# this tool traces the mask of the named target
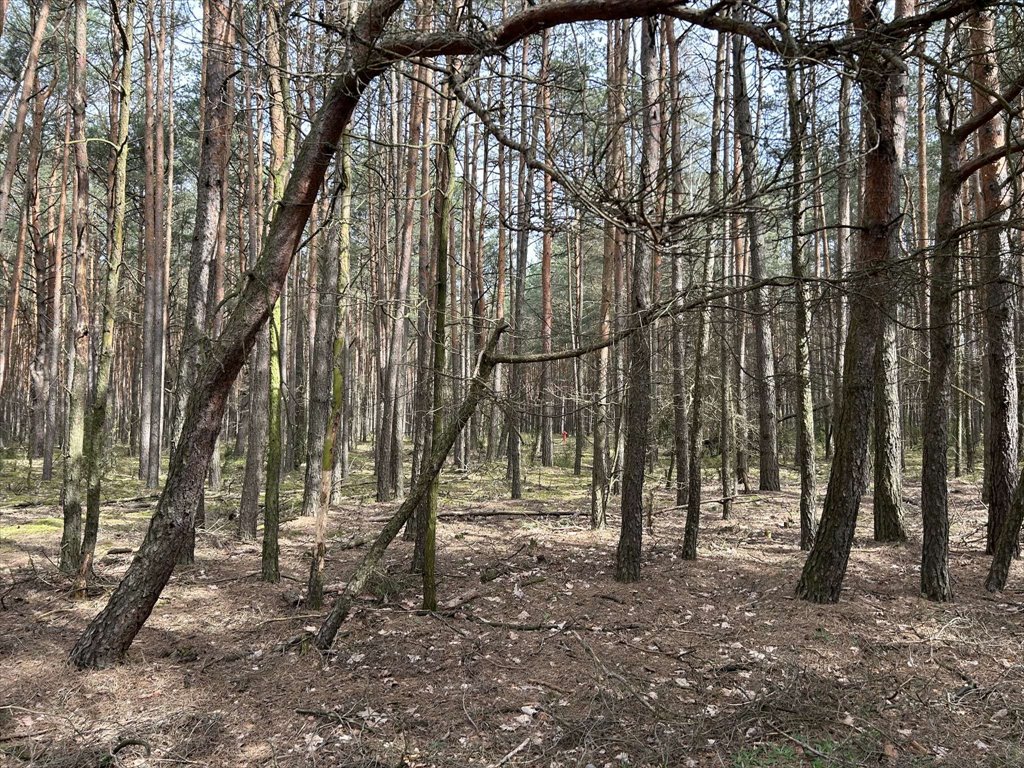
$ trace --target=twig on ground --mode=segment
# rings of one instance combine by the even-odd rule
[[[608,668],[595,653],[591,646],[587,644],[577,632],[573,631],[572,633],[593,659],[606,676],[617,680],[624,685],[629,692],[646,708],[653,713],[657,715],[657,708],[640,693],[636,690],[628,680],[620,674]]]
[[[517,746],[498,761],[492,764],[487,768],[499,768],[506,763],[513,757],[525,748],[530,743],[530,737],[527,737]]]

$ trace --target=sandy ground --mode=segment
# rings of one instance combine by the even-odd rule
[[[408,573],[410,544],[397,541],[386,558],[386,574],[359,603],[330,656],[281,644],[321,618],[293,602],[305,581],[312,521],[298,518],[284,525],[281,584],[259,582],[259,549],[235,542],[231,520],[216,516],[199,539],[196,566],[178,569],[123,666],[82,673],[65,665],[67,651],[108,594],[74,602],[53,562],[60,536],[53,506],[0,508],[0,766],[711,766],[1018,766],[1024,764],[1024,578],[1016,565],[1007,593],[992,597],[980,587],[989,562],[983,551],[984,511],[973,485],[954,483],[952,566],[957,602],[938,606],[918,597],[919,515],[916,486],[907,486],[910,541],[902,547],[871,542],[870,502],[863,511],[841,603],[832,607],[806,604],[792,594],[802,563],[793,493],[742,496],[731,521],[722,521],[716,504],[705,505],[699,561],[681,561],[682,517],[676,510],[657,514],[645,538],[644,579],[631,586],[613,580],[617,518],[605,532],[589,531],[583,483],[560,471],[558,487],[532,472],[534,500],[515,504],[500,499],[500,484],[452,477],[445,511],[560,512],[560,517],[466,517],[442,521],[439,567],[443,612],[418,614],[418,578]],[[138,545],[153,501],[108,505],[100,552]],[[391,507],[354,499],[331,514],[337,541],[375,532]],[[339,585],[364,550],[334,548],[327,582]],[[126,568],[131,554],[103,556],[98,572],[109,590]],[[655,505],[666,509],[672,502],[659,492]],[[717,495],[709,471],[707,496]]]

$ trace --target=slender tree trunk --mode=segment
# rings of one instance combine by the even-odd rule
[[[776,390],[772,327],[768,304],[767,288],[756,288],[751,293],[755,342],[756,388],[758,396],[759,456],[759,490],[780,491],[776,411]],[[742,38],[737,35],[733,40],[735,121],[742,157],[742,172],[743,194],[747,201],[746,225],[751,279],[757,284],[764,279],[760,214],[754,209],[755,191],[756,152],[750,113],[750,101],[746,85],[745,47]]]
[[[58,424],[58,415],[65,397],[59,378],[59,365],[63,339],[64,255],[64,236],[66,223],[67,199],[66,191],[70,168],[71,134],[70,114],[66,120],[60,180],[57,226],[52,238],[51,250],[53,254],[51,269],[51,284],[52,318],[47,356],[46,386],[47,390],[44,432],[42,480],[48,481],[52,480],[53,462]]]
[[[837,140],[837,165],[836,182],[838,203],[837,220],[835,280],[845,281],[850,272],[852,235],[851,192],[853,176],[851,166],[853,159],[850,121],[853,77],[845,72],[841,74],[839,100],[839,130]],[[837,320],[833,367],[834,373],[831,383],[831,402],[828,425],[825,440],[825,458],[832,458],[835,433],[835,427],[838,423],[843,387],[842,375],[849,322],[848,286],[842,282],[835,298]]]
[[[408,146],[403,175],[405,195],[393,290],[392,294],[387,353],[382,379],[382,420],[381,433],[378,437],[379,449],[376,455],[377,501],[390,501],[397,494],[400,483],[402,434],[404,430],[399,418],[399,377],[405,368],[406,306],[409,289],[413,230],[415,220],[414,197],[421,126],[421,112],[425,89],[421,82],[413,82],[408,122]]]
[[[611,366],[611,349],[603,346],[597,355],[594,374],[597,392],[594,410],[592,475],[591,482],[591,527],[598,530],[605,527],[611,476],[608,440],[609,434],[608,423],[611,417],[609,405],[610,381],[614,373]],[[628,47],[624,40],[621,22],[609,22],[607,26],[608,33],[607,64],[608,86],[606,111],[609,117],[609,150],[605,171],[606,186],[614,195],[620,191],[624,160],[622,149],[623,111],[623,80],[626,69],[622,62],[628,55]],[[603,260],[598,325],[601,340],[608,340],[612,331],[612,309],[616,266],[623,256],[619,246],[620,242],[615,224],[606,221],[603,226]]]
[[[675,487],[676,493],[675,505],[682,507],[687,505],[691,487],[689,450],[690,446],[688,421],[685,355],[685,333],[683,318],[680,314],[672,319],[671,340],[673,429],[673,443],[676,471]],[[682,106],[677,92],[673,104],[670,146],[672,188],[671,193],[673,214],[679,215],[683,209],[683,165],[680,117]],[[678,45],[674,29],[674,20],[666,18],[665,22],[668,33],[669,79],[670,87],[679,88],[679,62]],[[672,262],[672,288],[677,296],[681,296],[684,289],[684,258],[682,253],[674,255]],[[714,174],[718,148],[714,143],[718,138],[712,128],[712,174]],[[717,194],[714,180],[709,180],[711,195]],[[718,120],[718,112],[713,108],[713,121]],[[699,373],[695,370],[695,387]]]
[[[800,478],[800,546],[802,550],[811,550],[817,528],[816,511],[815,447],[814,413],[811,385],[809,338],[810,319],[807,298],[807,287],[803,280],[805,275],[804,234],[806,205],[804,149],[807,114],[801,95],[800,71],[790,64],[786,69],[786,76],[790,145],[789,149],[792,163],[791,200],[790,220],[791,224],[791,268],[795,280],[795,361],[796,395],[796,445],[797,461]],[[783,0],[779,2],[780,12],[788,12],[788,3]]]
[[[986,553],[994,554],[1010,513],[1013,493],[1019,478],[1018,455],[1018,398],[1014,320],[1018,305],[1013,284],[1015,272],[1008,247],[1006,224],[1010,209],[1010,191],[1005,157],[981,168],[978,175],[980,186],[977,217],[987,225],[978,234],[978,253],[983,283],[982,308],[986,331],[987,392],[986,463],[989,490]],[[1000,80],[994,15],[987,10],[971,16],[970,37],[974,111],[980,113],[987,109],[999,91]],[[985,124],[977,134],[978,152],[982,155],[1004,148],[1006,142],[1004,117],[996,116]],[[1011,550],[1017,554],[1019,546],[1015,535]]]
[[[625,582],[634,582],[640,579],[644,504],[643,489],[649,434],[651,371],[650,334],[644,329],[632,334],[628,339],[629,361],[628,384],[624,409],[626,426],[621,505],[621,530],[617,552],[616,579]],[[657,20],[653,17],[645,17],[642,22],[640,36],[641,97],[643,106],[640,169],[638,188],[641,213],[646,209],[650,200],[656,193],[662,125],[661,105],[657,77]],[[631,323],[638,328],[643,311],[649,307],[651,292],[651,255],[659,246],[659,242],[648,243],[638,237],[633,263],[630,307]]]
[[[432,390],[431,443],[436,456],[437,446],[443,445],[443,385],[445,365],[445,348],[449,253],[450,245],[449,237],[456,180],[455,175],[456,132],[458,124],[458,112],[455,101],[449,98],[444,104],[443,123],[438,150],[436,189],[433,199],[435,258],[434,317],[432,339]],[[427,494],[427,521],[424,543],[424,559],[422,572],[424,609],[434,611],[437,606],[436,583],[436,531],[438,507],[438,472],[433,472]]]
[[[326,418],[327,422],[323,448],[320,452],[319,487],[314,512],[316,523],[306,601],[307,608],[318,609],[322,606],[326,552],[326,531],[336,452],[345,435],[341,425],[344,417],[346,380],[345,357],[347,345],[344,314],[340,298],[340,289],[347,289],[349,278],[349,251],[352,187],[351,183],[349,138],[346,134],[339,158],[340,223],[325,249],[326,258],[320,269],[324,286],[334,288],[326,293],[329,304],[322,303],[318,316],[316,347],[327,345],[328,327],[332,328],[330,371],[330,381],[323,386],[330,387],[329,413],[324,414],[321,408],[315,416],[311,409],[310,418]],[[321,290],[320,297],[323,302],[325,292]]]
[[[686,496],[686,519],[682,552],[683,559],[696,560],[700,521],[700,510],[702,498],[702,474],[703,432],[706,367],[710,345],[711,307],[705,304],[698,315],[697,340],[694,368],[694,385],[688,448],[677,458],[677,463],[688,457],[690,464],[688,473],[689,487]],[[727,42],[726,34],[719,34],[716,49],[716,62],[710,143],[709,208],[714,211],[719,203],[724,143],[722,134]],[[703,287],[709,283],[714,239],[714,222],[707,224],[706,243],[700,280]],[[681,186],[680,163],[672,159],[677,175],[676,185]],[[681,290],[681,283],[675,290]],[[682,197],[680,189],[677,197]],[[674,263],[674,269],[680,268]],[[678,143],[674,138],[673,145]]]
[[[274,304],[270,318],[268,358],[269,368],[267,461],[264,506],[264,529],[262,553],[262,576],[265,581],[275,583],[280,579],[278,565],[279,551],[278,536],[280,520],[280,488],[283,452],[282,398],[284,348],[282,344],[283,296]],[[279,205],[284,199],[292,151],[287,112],[290,101],[289,83],[284,72],[288,59],[288,48],[278,9],[272,9],[268,15],[267,57],[269,74],[271,155],[270,174],[272,205]]]
[[[217,238],[217,231],[223,199],[221,190],[230,150],[231,115],[227,92],[227,83],[232,70],[229,6],[221,0],[206,0],[204,20],[205,56],[205,75],[201,100],[204,118],[197,189],[196,216],[190,250],[187,298],[178,382],[175,434],[179,445],[183,440],[188,400],[194,391],[200,366],[205,356],[204,350],[209,344],[208,331],[210,283]],[[194,528],[204,520],[204,497],[201,485],[195,509],[178,554],[181,563],[191,563],[194,559]],[[203,466],[203,477],[209,466]]]
[[[552,351],[552,265],[554,198],[554,181],[550,173],[545,173],[543,181],[544,221],[541,254],[541,343],[544,354]],[[553,466],[552,425],[552,366],[550,362],[541,362],[540,378],[541,417],[540,422],[541,462],[544,467]],[[545,158],[550,163],[552,148],[554,144],[549,87],[547,83],[550,54],[549,49],[549,36],[546,30],[542,35],[541,66],[539,76],[539,99],[544,129]]]
[[[923,534],[920,581],[922,595],[937,602],[952,601],[953,593],[949,571],[948,458],[948,435],[950,392],[954,361],[954,319],[953,312],[959,245],[957,231],[960,224],[962,179],[958,178],[964,143],[956,136],[951,124],[952,116],[948,108],[949,90],[943,75],[937,76],[936,121],[940,142],[940,169],[935,227],[935,250],[932,261],[928,331],[930,346],[930,371],[923,416],[922,499]],[[947,22],[944,60],[947,60],[954,27]]]
[[[84,448],[84,463],[87,481],[87,510],[76,591],[79,596],[85,596],[86,583],[91,576],[99,523],[102,476],[109,428],[107,424],[108,399],[113,366],[115,321],[118,308],[118,290],[124,254],[124,234],[127,197],[127,164],[131,101],[134,22],[134,0],[128,0],[123,24],[116,8],[112,9],[115,25],[120,33],[122,57],[116,145],[116,159],[113,194],[112,236],[101,308],[102,320],[97,369],[92,404],[87,418]]]
[[[28,450],[30,464],[35,457],[42,455],[45,429],[46,394],[44,388],[48,340],[54,317],[50,287],[50,250],[43,236],[43,227],[52,227],[52,215],[50,221],[41,218],[39,209],[40,199],[39,182],[42,136],[47,103],[52,88],[52,84],[36,94],[32,108],[32,126],[29,136],[29,155],[25,186],[27,234],[32,244],[32,258],[35,289],[35,329],[34,348],[29,368],[31,423]],[[21,274],[15,274],[16,283]]]
[[[68,368],[69,391],[68,398],[68,430],[64,450],[64,472],[62,496],[63,516],[60,569],[69,573],[77,573],[81,562],[81,484],[83,472],[86,397],[89,361],[89,339],[90,317],[88,276],[89,268],[89,164],[86,125],[87,0],[75,0],[74,66],[70,90],[75,175],[72,220],[74,259],[73,268],[73,300]]]
[[[520,158],[517,206],[518,215],[516,241],[515,293],[512,306],[513,354],[521,352],[525,320],[525,285],[534,182],[534,174],[525,161],[525,157]],[[520,365],[512,364],[510,378],[510,403],[507,417],[508,431],[508,474],[510,482],[512,499],[522,499],[522,469],[521,446],[523,425],[521,421],[520,412],[524,402],[523,371]],[[528,91],[525,81],[521,93],[522,99],[520,128],[522,137],[526,137],[530,126],[527,107]],[[539,120],[532,120],[530,147],[536,147]],[[528,46],[524,41],[522,63],[525,72],[528,60]]]

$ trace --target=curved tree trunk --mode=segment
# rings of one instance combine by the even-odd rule
[[[860,230],[851,287],[862,299],[852,303],[850,328],[845,353],[842,400],[837,421],[834,456],[819,529],[797,587],[797,595],[812,602],[833,603],[838,601],[852,545],[860,503],[864,491],[869,426],[874,398],[876,354],[883,330],[881,310],[891,298],[888,271],[897,254],[901,216],[900,195],[906,112],[905,74],[898,63],[898,52],[875,43],[861,54],[862,123],[867,133]],[[867,33],[881,23],[880,9],[866,0],[852,0],[849,9],[855,32]]]

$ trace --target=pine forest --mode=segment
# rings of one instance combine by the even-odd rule
[[[1009,0],[0,0],[0,767],[153,766],[411,768],[1024,766],[1024,570],[1019,563],[1024,500],[1024,182],[1024,5]]]

